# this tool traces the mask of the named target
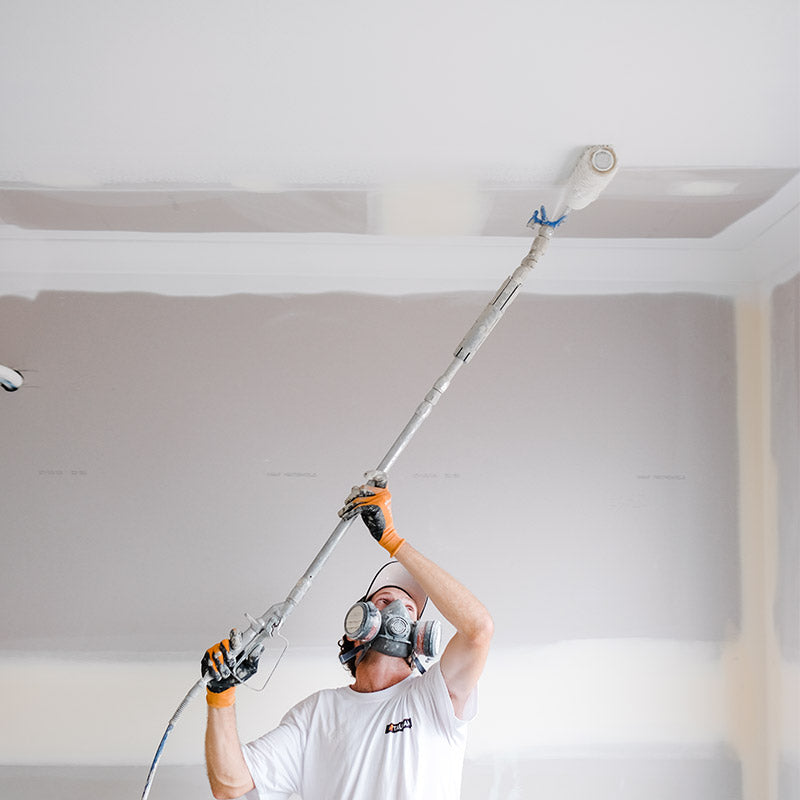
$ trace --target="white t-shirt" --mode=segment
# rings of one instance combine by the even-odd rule
[[[459,800],[468,722],[476,715],[477,691],[473,692],[466,705],[463,720],[456,717],[439,665],[435,664],[423,676],[411,676],[386,690],[361,694],[348,687],[320,691],[300,702],[286,714],[277,728],[243,747],[244,756],[254,782],[259,800],[282,800],[296,794],[307,800]]]

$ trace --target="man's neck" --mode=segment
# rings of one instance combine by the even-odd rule
[[[354,691],[367,693],[383,690],[399,683],[411,674],[412,669],[403,659],[370,650],[359,663],[356,669],[356,681],[350,686]]]

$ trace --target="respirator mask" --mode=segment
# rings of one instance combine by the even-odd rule
[[[407,660],[412,659],[420,671],[424,672],[417,656],[431,658],[438,655],[441,641],[441,624],[438,620],[420,621],[413,621],[409,612],[402,600],[395,599],[381,611],[370,601],[361,601],[353,605],[346,614],[344,625],[345,635],[348,640],[361,642],[360,646],[340,656],[341,663],[345,663],[367,649],[372,648],[379,652]]]

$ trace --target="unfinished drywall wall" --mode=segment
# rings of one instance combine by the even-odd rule
[[[472,293],[391,298],[344,294],[198,298],[49,292],[32,299],[0,298],[0,337],[9,361],[27,372],[26,389],[4,399],[2,480],[12,497],[2,571],[2,629],[4,682],[19,687],[0,749],[9,764],[139,764],[145,770],[163,726],[196,672],[197,653],[243,617],[283,597],[333,527],[343,492],[383,454],[488,298]],[[523,295],[451,388],[392,473],[396,522],[413,542],[466,582],[490,606],[497,624],[496,646],[482,686],[482,712],[473,729],[465,775],[464,799],[533,795],[666,798],[672,792],[694,800],[732,800],[743,795],[735,706],[752,687],[728,682],[722,653],[739,634],[742,614],[739,543],[736,313],[731,299],[697,295],[556,297]],[[244,700],[239,714],[245,739],[262,731],[297,693],[348,679],[334,663],[343,609],[363,589],[356,577],[369,575],[382,556],[354,530],[285,628],[295,650],[269,693]],[[202,708],[197,707],[170,741],[166,765],[202,761]],[[35,758],[21,731],[46,725],[51,733]],[[95,699],[88,717],[82,705],[89,694]],[[143,697],[137,685],[160,686]]]
[[[3,484],[17,501],[6,513],[10,531],[4,580],[11,604],[26,608],[40,623],[21,629],[15,613],[3,616],[0,635],[6,648],[141,652],[150,647],[182,652],[231,619],[229,608],[217,609],[206,583],[223,530],[227,547],[255,557],[262,565],[236,577],[241,602],[265,604],[265,586],[288,592],[286,573],[300,573],[334,523],[342,493],[379,459],[439,373],[487,298],[472,294],[391,299],[359,296],[175,298],[141,295],[45,293],[33,302],[5,297],[1,317],[7,358],[29,376],[24,391],[4,399],[3,420],[8,434]],[[501,642],[539,644],[567,639],[641,637],[723,642],[739,625],[735,330],[731,301],[701,295],[599,297],[523,297],[459,378],[397,465],[392,480],[404,526],[429,550],[460,567],[484,594],[492,593]],[[318,617],[298,611],[300,644],[316,644]],[[120,603],[97,604],[96,592],[113,591]],[[179,564],[183,591],[177,598],[171,586]],[[460,548],[441,530],[459,529]],[[161,622],[165,606],[181,624]],[[200,601],[213,617],[193,613]],[[338,633],[339,611],[327,622]],[[145,576],[150,586],[144,597],[138,590]],[[337,583],[323,575],[325,591]]]

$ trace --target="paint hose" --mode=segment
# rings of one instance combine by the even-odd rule
[[[548,220],[542,207],[542,215],[531,217],[538,231],[528,253],[512,275],[508,277],[456,348],[451,363],[432,386],[375,470],[366,473],[364,478],[378,485],[385,485],[385,476],[447,389],[458,370],[472,358],[516,298],[524,281],[545,253],[556,229],[573,210],[583,209],[596,199],[606,187],[618,169],[616,154],[611,146],[594,146],[585,149],[572,172],[559,207],[561,217],[555,221]],[[250,627],[240,633],[240,647],[230,652],[238,666],[266,639],[277,635],[284,622],[310,588],[313,580],[353,522],[353,518],[339,522],[325,543],[284,601],[274,605],[258,618],[245,614]],[[205,679],[200,679],[190,690],[173,716],[157,750],[142,797],[146,800],[167,736],[188,703],[205,685]]]

